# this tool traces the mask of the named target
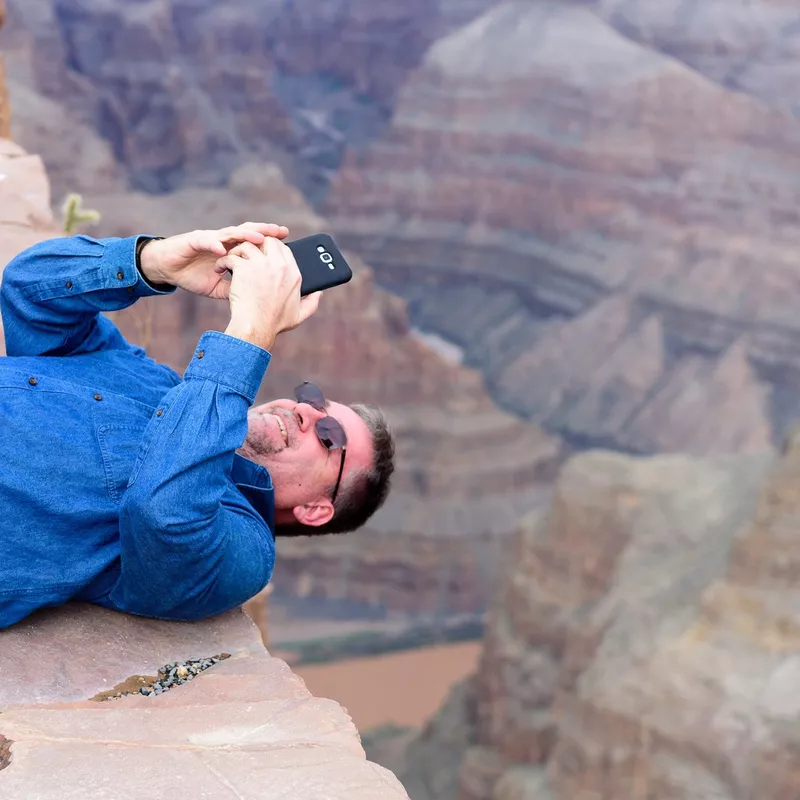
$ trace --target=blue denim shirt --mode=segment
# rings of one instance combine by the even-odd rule
[[[82,236],[47,241],[25,251],[5,268],[0,294],[7,354],[0,363],[0,629],[40,608],[79,599],[135,614],[191,621],[241,605],[268,584],[274,564],[274,511],[272,485],[266,469],[234,453],[246,437],[246,417],[270,361],[268,351],[219,332],[205,332],[183,377],[126,341],[112,321],[99,312],[127,308],[140,297],[161,293],[139,275],[134,261],[137,238],[97,240]]]

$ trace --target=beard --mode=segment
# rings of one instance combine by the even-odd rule
[[[245,453],[250,453],[251,457],[260,458],[273,455],[278,452],[278,448],[270,440],[265,437],[256,435],[249,432],[241,449]]]
[[[253,460],[260,461],[281,451],[285,447],[276,443],[271,435],[263,429],[263,426],[258,417],[248,415],[248,431],[244,442],[240,450],[241,454]]]

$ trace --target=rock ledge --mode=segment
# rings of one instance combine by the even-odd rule
[[[136,618],[81,603],[39,613],[0,634],[0,795],[6,800],[58,800],[70,795],[92,800],[109,798],[236,797],[242,800],[265,797],[320,798],[408,798],[399,781],[388,771],[366,760],[356,729],[346,712],[334,701],[313,697],[284,662],[267,654],[255,625],[239,610],[198,623],[182,623]],[[155,675],[163,665],[223,653],[231,655],[187,682],[155,697],[132,694],[111,700],[92,700],[135,676]]]

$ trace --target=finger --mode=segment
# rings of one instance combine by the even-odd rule
[[[233,254],[228,254],[216,260],[214,271],[219,274],[222,274],[228,271],[232,272],[238,267],[246,263],[245,259]]]
[[[287,251],[291,256],[291,251],[276,238],[268,237],[265,241],[263,247],[263,253],[267,256],[268,260],[274,264],[284,264],[289,263],[286,254]]]
[[[246,241],[238,244],[230,251],[230,254],[238,256],[245,259],[255,259],[263,256],[263,252],[261,248],[250,242]],[[268,239],[265,241],[276,241]]]
[[[274,245],[279,252],[284,263],[290,267],[295,272],[299,275],[299,267],[295,258],[294,254],[290,248],[282,242],[276,240]]]
[[[298,318],[300,323],[305,321],[317,312],[322,294],[322,292],[316,292],[301,298]]]
[[[197,252],[206,252],[221,256],[227,254],[227,249],[217,234],[217,232],[209,231],[198,231],[191,235],[190,246]]]
[[[262,244],[267,235],[258,230],[243,226],[233,226],[214,232],[216,237],[229,248],[239,243],[245,242],[249,242],[256,245]]]
[[[280,239],[285,239],[289,234],[289,229],[285,226],[272,223],[260,223],[248,222],[243,224],[241,227],[247,227],[258,231],[266,236],[268,236]]]

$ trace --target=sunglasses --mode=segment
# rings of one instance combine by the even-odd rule
[[[343,472],[346,451],[347,439],[345,431],[340,422],[334,418],[327,415],[326,402],[324,395],[320,388],[311,382],[305,381],[294,389],[296,401],[310,406],[319,411],[325,412],[326,416],[315,423],[315,431],[321,443],[329,452],[334,450],[341,449],[342,453],[339,471],[332,497],[332,503],[336,500]]]

